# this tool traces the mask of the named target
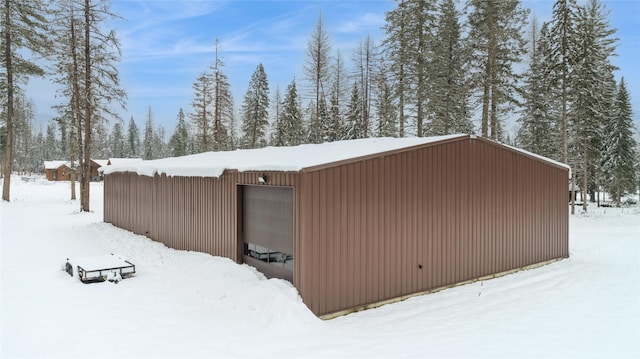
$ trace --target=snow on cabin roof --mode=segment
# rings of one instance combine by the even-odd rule
[[[44,161],[44,169],[47,170],[54,170],[59,168],[64,165],[69,166],[70,161],[62,161],[58,160],[60,161]]]
[[[123,164],[138,163],[144,161],[140,158],[110,158],[105,165],[118,165]]]
[[[164,174],[168,176],[220,177],[225,170],[252,171],[299,171],[305,168],[314,167],[410,147],[457,138],[461,138],[469,135],[458,134],[454,135],[416,138],[370,138],[354,140],[330,142],[319,144],[307,144],[289,147],[270,147],[230,151],[210,152],[192,155],[154,160],[116,164],[104,168],[104,174],[118,172],[135,172],[140,175],[153,176],[157,174]]]
[[[103,159],[92,159],[95,163],[99,165],[100,167],[105,166],[108,164],[109,160]]]

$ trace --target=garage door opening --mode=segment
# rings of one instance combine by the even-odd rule
[[[293,204],[293,188],[289,187],[257,186],[239,186],[242,197],[242,238],[243,258],[244,262],[255,267],[269,278],[280,278],[293,282],[294,257],[293,242],[294,225],[293,218],[294,211]]]

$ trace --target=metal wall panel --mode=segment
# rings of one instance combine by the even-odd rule
[[[240,247],[242,231],[238,227],[240,217],[237,185],[262,185],[257,178],[263,173],[226,171],[220,178],[202,177],[168,177],[164,175],[152,177],[138,175],[134,173],[113,173],[105,176],[104,220],[117,226],[148,237],[176,249],[197,251],[230,258],[238,262],[242,262],[242,252]],[[282,172],[268,173],[268,185],[296,187],[298,173]]]
[[[293,281],[305,303],[319,316],[383,301],[549,260],[568,256],[567,170],[484,139],[461,138],[304,170],[300,172],[266,172],[268,183],[259,183],[258,178],[263,172],[243,172],[227,171],[219,178],[174,177],[156,176],[152,178],[129,173],[115,173],[105,176],[104,221],[162,242],[173,248],[200,251],[242,261],[242,218],[240,185],[290,186],[294,188],[294,268]]]
[[[299,188],[301,200],[299,212],[301,218],[299,240],[304,249],[297,264],[300,271],[296,283],[305,302],[316,314],[322,315],[350,309],[522,267],[536,263],[568,256],[568,215],[565,189],[568,179],[567,170],[486,140],[466,138],[427,146],[421,148],[310,171],[303,171]]]

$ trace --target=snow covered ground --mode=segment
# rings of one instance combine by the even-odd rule
[[[591,208],[589,213],[570,218],[570,258],[548,266],[458,287],[326,321],[319,320],[306,308],[289,282],[267,279],[250,267],[201,253],[178,251],[102,222],[102,183],[91,184],[92,213],[79,213],[79,203],[69,201],[69,182],[53,183],[42,179],[27,183],[13,177],[11,203],[1,202],[0,358],[247,358],[266,357],[289,358],[529,358],[640,358],[640,208]],[[126,256],[136,265],[137,275],[117,283],[84,284],[61,269],[66,258],[99,256],[114,252]]]

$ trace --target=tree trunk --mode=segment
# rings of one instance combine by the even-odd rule
[[[588,199],[584,198],[586,195],[588,190],[587,185],[588,181],[587,176],[587,163],[588,165],[587,156],[588,156],[587,151],[587,147],[588,146],[584,145],[583,152],[583,201],[582,199],[583,205],[583,209],[586,213],[587,209],[587,200]]]
[[[404,103],[404,65],[400,64],[400,74],[398,84],[398,91],[399,97],[398,101],[399,115],[399,137],[402,138],[405,136]]]
[[[572,170],[571,173],[572,173],[571,178],[571,214],[574,215],[575,215],[575,206],[576,196],[575,192],[576,188],[575,183],[575,174]]]
[[[10,201],[10,187],[13,158],[13,138],[14,94],[13,69],[12,64],[11,33],[9,29],[11,28],[11,0],[5,0],[5,30],[4,28],[5,54],[4,52],[7,80],[7,95],[6,118],[6,145],[4,169],[4,178],[2,199],[5,201]]]
[[[85,64],[85,100],[84,137],[83,156],[81,166],[82,171],[81,180],[81,211],[90,212],[90,168],[91,136],[92,109],[93,104],[91,82],[91,63],[90,40],[90,26],[91,22],[90,11],[90,0],[85,0],[84,14],[85,18],[84,28],[85,32],[84,46]]]
[[[76,128],[78,159],[82,158],[82,122],[80,114],[81,108],[80,100],[79,77],[79,72],[77,54],[77,41],[75,25],[75,17],[72,9],[70,28],[71,43],[72,70],[72,88],[73,86],[71,103],[72,107],[72,123]],[[77,178],[77,173],[78,167],[76,163],[76,155],[73,149],[73,127],[70,132],[69,139],[70,146],[69,147],[71,162],[71,166],[72,170],[71,175],[71,199],[76,201],[76,189],[75,182]]]

